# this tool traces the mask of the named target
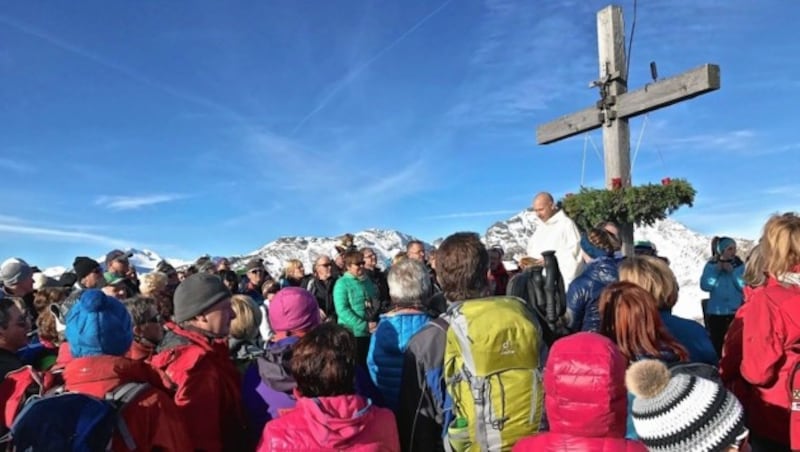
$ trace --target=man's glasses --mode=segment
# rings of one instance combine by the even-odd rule
[[[365,261],[361,260],[363,261],[356,262],[356,265],[359,266],[363,266],[365,265]]]
[[[332,266],[332,263],[328,262],[326,263],[317,264],[319,265],[317,266],[330,267]]]
[[[249,273],[258,274],[263,274],[264,272],[264,270],[260,269],[254,269],[249,271],[251,272]]]

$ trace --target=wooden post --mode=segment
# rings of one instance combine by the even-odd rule
[[[707,64],[673,77],[658,80],[632,92],[627,91],[627,63],[622,12],[621,7],[611,5],[597,13],[598,41],[600,80],[594,84],[601,90],[601,101],[596,105],[562,117],[537,127],[537,140],[539,144],[549,144],[582,133],[602,127],[605,169],[605,185],[607,189],[627,187],[632,185],[630,169],[630,141],[629,118],[643,114],[720,89],[720,67],[713,64]],[[633,224],[622,224],[619,229],[625,255],[633,255]]]
[[[598,46],[600,74],[600,80],[609,80],[606,90],[606,102],[609,107],[615,105],[620,96],[627,92],[627,65],[623,16],[621,7],[611,4],[597,14]],[[602,129],[605,170],[605,187],[610,190],[616,186],[629,187],[632,183],[630,171],[630,131],[628,118],[615,117],[616,109],[607,109],[603,112],[606,124]],[[633,254],[633,224],[619,224],[620,238],[623,244],[623,251],[626,256]],[[616,178],[618,184],[613,184]]]

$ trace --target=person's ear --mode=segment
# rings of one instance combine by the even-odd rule
[[[302,394],[300,391],[296,386],[294,389],[293,387],[292,393],[295,399],[298,399],[304,396]]]

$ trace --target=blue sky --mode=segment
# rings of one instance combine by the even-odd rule
[[[166,256],[191,259],[201,254],[241,254],[283,235],[336,235],[369,227],[392,228],[430,240],[458,230],[480,230],[527,207],[533,194],[544,189],[559,195],[602,184],[603,166],[592,146],[603,143],[599,131],[545,147],[535,144],[535,125],[594,104],[598,93],[586,87],[597,75],[595,14],[606,1],[549,1],[467,0],[198,2],[6,2],[0,10],[0,215],[0,256],[19,255],[43,266],[70,264],[75,254],[100,255],[117,246],[146,247]],[[631,121],[632,149],[643,133],[634,167],[634,184],[668,177],[687,177],[699,191],[695,208],[681,210],[675,217],[697,231],[754,236],[769,213],[800,206],[800,138],[797,133],[800,76],[793,56],[800,38],[800,2],[732,0],[650,1],[639,3],[628,86],[633,90],[650,81],[649,62],[655,60],[663,78],[709,62],[722,65],[722,90]],[[629,34],[633,14],[632,1],[623,1]]]

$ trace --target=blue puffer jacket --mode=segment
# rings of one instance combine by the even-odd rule
[[[379,323],[372,337],[367,360],[368,370],[373,381],[378,388],[387,404],[393,411],[397,411],[405,351],[409,340],[431,319],[427,314],[419,312],[406,312],[381,315]]]
[[[742,278],[744,269],[744,265],[737,262],[732,271],[728,272],[720,270],[719,266],[715,261],[711,261],[706,264],[701,278],[700,285],[702,290],[710,293],[709,301],[707,307],[707,314],[712,315],[733,315],[741,305],[743,300],[743,291],[744,283]]]
[[[570,313],[570,323],[567,327],[572,331],[583,331],[598,332],[600,325],[600,316],[598,306],[598,300],[603,289],[608,285],[618,280],[618,261],[613,257],[600,257],[588,264],[580,275],[570,283],[567,293],[567,307]]]

